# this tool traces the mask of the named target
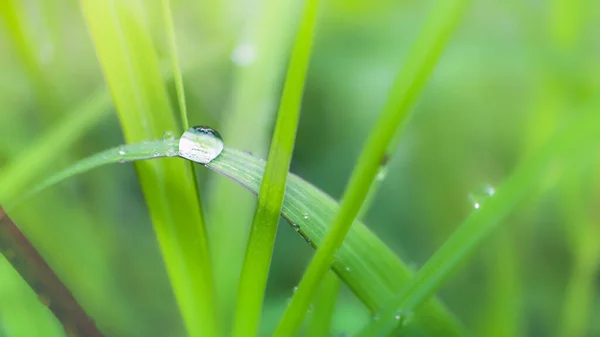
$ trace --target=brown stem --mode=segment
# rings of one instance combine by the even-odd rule
[[[68,336],[75,337],[102,337],[103,335],[97,328],[94,322],[84,311],[67,288],[60,280],[33,246],[22,233],[0,206],[0,253],[2,253],[21,276],[38,295],[40,302],[48,307],[62,324]]]

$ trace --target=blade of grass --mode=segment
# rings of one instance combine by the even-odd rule
[[[37,294],[41,302],[49,308],[62,324],[66,333],[70,336],[82,336],[99,337],[103,336],[96,326],[92,318],[88,316],[69,290],[60,280],[33,246],[25,237],[16,225],[0,206],[0,251],[28,284]]]
[[[566,228],[565,227],[566,237],[573,255],[573,268],[567,284],[562,310],[562,318],[556,336],[581,337],[586,335],[586,331],[589,327],[589,320],[592,310],[592,300],[594,296],[594,282],[595,276],[600,268],[600,250],[596,240],[598,236],[597,220],[590,213],[590,204],[585,196],[589,180],[598,185],[598,177],[591,177],[580,170],[571,170],[561,189],[562,205]],[[592,193],[593,199],[598,200],[598,193]]]
[[[332,268],[366,306],[373,312],[379,311],[392,295],[399,292],[412,276],[411,268],[406,265],[361,222],[357,220],[352,226],[344,243],[337,253]],[[333,199],[315,187],[293,174],[289,174],[281,214],[303,238],[314,247],[319,246],[339,207]],[[176,149],[177,141],[161,141],[138,144],[130,144],[104,151],[82,160],[73,166],[51,176],[32,190],[31,196],[68,178],[102,165],[124,161],[149,159],[167,155]],[[206,166],[236,182],[257,196],[265,168],[265,162],[244,152],[226,147],[221,154]],[[462,336],[462,328],[451,314],[436,300],[430,300],[421,310],[416,319],[429,335],[436,336],[442,333],[446,336]],[[311,217],[304,217],[310,211]]]
[[[233,51],[245,50],[250,54],[245,62],[236,62],[231,99],[220,130],[222,134],[227,134],[227,145],[248,151],[262,157],[266,156],[270,134],[275,114],[276,101],[279,97],[279,89],[288,52],[289,33],[295,26],[291,16],[294,2],[287,0],[261,0],[257,5],[258,11],[243,28],[244,38]],[[250,194],[240,194],[238,188],[233,182],[218,176],[213,176],[208,184],[207,201],[207,220],[219,226],[209,226],[209,234],[219,302],[226,327],[232,326],[240,274],[253,213],[256,202]]]
[[[49,81],[49,77],[45,76],[37,53],[34,47],[37,43],[28,29],[27,17],[28,18],[26,5],[21,1],[10,0],[0,2],[0,24],[4,25],[7,31],[7,39],[10,46],[12,46],[18,55],[17,59],[21,62],[27,75],[31,80],[37,103],[48,114],[43,116],[55,117],[62,112],[62,101],[58,94],[54,85]]]
[[[493,197],[486,201],[484,205],[470,215],[453,233],[450,237],[434,254],[417,273],[407,286],[389,302],[381,312],[380,319],[371,323],[358,336],[384,336],[388,335],[401,325],[405,317],[423,304],[451,275],[456,269],[483,240],[518,203],[535,190],[545,172],[558,157],[566,157],[570,155],[577,158],[568,158],[569,162],[596,159],[600,141],[598,134],[600,130],[600,124],[595,113],[589,113],[579,119],[559,135],[553,139],[542,149],[516,169],[512,175],[497,189]]]
[[[412,276],[411,268],[406,265],[359,220],[355,220],[344,242],[335,254],[332,268],[366,306],[374,312],[378,311],[382,304],[387,303],[392,295],[400,291]],[[282,215],[304,239],[314,247],[321,245],[334,217],[339,211],[339,205],[329,196],[295,175],[289,174],[282,210]],[[264,162],[248,154],[226,147],[221,154],[206,166],[211,169],[237,182],[251,192],[258,194],[264,170]],[[463,336],[463,329],[449,311],[434,299],[421,309],[421,316],[416,318],[428,335]]]
[[[341,289],[341,281],[334,272],[328,272],[320,286],[319,294],[314,304],[314,309],[312,313],[312,319],[308,331],[308,336],[321,337],[327,337],[331,335],[331,323],[334,315],[336,303]]]
[[[335,304],[337,302],[341,288],[341,281],[331,269],[326,275],[324,280],[320,286],[320,294],[314,304],[314,311],[309,328],[309,336],[329,336],[331,328],[332,320],[334,316]],[[362,220],[370,208],[375,196],[377,193],[381,184],[385,178],[386,166],[388,160],[386,155],[386,159],[382,161],[377,178],[373,182],[370,187],[366,198],[358,214],[357,219]]]
[[[336,250],[341,246],[366,196],[393,137],[401,131],[397,128],[406,120],[407,115],[433,70],[447,42],[467,9],[468,0],[441,0],[436,5],[415,45],[411,51],[406,64],[395,80],[381,115],[368,138],[342,198],[340,210],[333,223],[324,242],[317,250],[287,308],[275,332],[274,336],[290,336],[297,333],[308,307],[314,297],[320,281],[330,267]]]
[[[174,293],[189,335],[194,336],[219,336],[214,307],[214,288],[204,223],[194,177],[189,163],[176,160],[136,162],[136,169],[172,285]],[[133,142],[159,138],[165,131],[177,131],[177,124],[172,113],[150,36],[144,29],[140,4],[135,2],[82,0],[81,6],[107,82],[113,97],[126,141]]]
[[[162,0],[162,6],[169,45],[169,51],[172,67],[180,112],[180,119],[184,130],[189,129],[188,115],[185,100],[185,94],[183,85],[183,81],[180,64],[179,65],[175,30],[172,15],[170,0]]]
[[[283,202],[287,176],[293,151],[306,75],[308,68],[313,42],[319,4],[319,0],[307,0],[304,6],[284,85],[282,97],[269,152],[269,158],[260,190],[241,273],[238,300],[234,321],[233,336],[250,337],[257,334],[261,316],[264,293],[268,276],[279,216]]]

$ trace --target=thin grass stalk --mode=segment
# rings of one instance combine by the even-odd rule
[[[197,192],[195,177],[189,163],[173,159],[137,162],[135,166],[177,302],[189,335],[193,337],[200,336],[220,336],[215,307],[213,276],[201,207]],[[81,5],[108,85],[111,91],[127,143],[139,142],[161,138],[165,131],[178,132],[178,126],[171,110],[152,40],[144,24],[144,13],[140,3],[136,2],[82,0]]]
[[[0,206],[0,251],[31,288],[36,292],[41,303],[49,308],[61,323],[69,336],[78,337],[102,337],[103,335],[97,327],[94,321],[79,304],[70,291],[61,281],[30,242],[21,232],[17,226]]]
[[[175,29],[173,21],[171,6],[169,0],[162,0],[163,17],[165,22],[165,27],[167,34],[169,45],[169,53],[171,61],[175,86],[178,100],[178,104],[180,112],[180,119],[182,124],[183,130],[188,130],[189,128],[188,114],[185,99],[185,93],[183,83],[183,79],[180,64],[179,66],[179,61]]]
[[[294,335],[298,331],[307,309],[312,301],[320,282],[330,267],[336,250],[340,247],[349,229],[366,197],[392,139],[398,128],[407,117],[411,108],[424,87],[453,31],[466,11],[469,1],[463,0],[452,1],[443,0],[438,3],[428,19],[427,23],[410,54],[405,65],[397,77],[390,92],[387,102],[378,121],[371,131],[342,198],[340,209],[322,244],[317,250],[303,277],[295,294],[276,330],[275,335],[279,337]]]
[[[230,101],[220,131],[224,135],[227,145],[247,151],[264,158],[268,150],[270,131],[274,120],[281,81],[284,70],[291,30],[294,26],[290,20],[292,4],[290,0],[262,0],[257,3],[258,10],[255,16],[250,17],[243,28],[243,35],[233,52],[234,80]],[[224,319],[226,327],[232,326],[240,274],[253,213],[256,201],[253,196],[239,192],[239,186],[227,179],[211,176],[207,187],[207,221],[215,226],[209,226],[209,236],[221,315]]]
[[[332,321],[334,317],[335,304],[338,300],[342,286],[342,282],[332,269],[326,275],[324,280],[320,286],[320,294],[314,304],[314,311],[309,328],[309,336],[329,336],[332,325]],[[368,212],[381,185],[386,176],[388,157],[382,161],[378,176],[373,182],[369,189],[366,199],[362,205],[357,218],[363,221],[365,216]]]
[[[300,111],[301,103],[314,37],[319,4],[319,0],[307,0],[304,6],[284,85],[282,97],[269,152],[268,160],[258,197],[257,207],[251,229],[242,270],[237,309],[234,323],[233,336],[250,337],[257,333],[261,315],[263,299],[271,260],[275,236],[284,196],[286,181],[293,151]]]
[[[468,217],[422,267],[403,291],[395,296],[381,313],[382,319],[372,322],[358,336],[369,336],[389,333],[403,326],[408,315],[419,308],[452,274],[472,253],[475,249],[501,222],[512,210],[538,187],[547,169],[558,160],[565,162],[585,162],[597,158],[598,152],[596,147],[600,138],[594,138],[600,128],[600,122],[594,113],[589,112],[579,118],[561,133],[555,137],[542,149],[515,170],[496,191],[493,197],[486,201],[484,205]],[[593,112],[598,107],[597,103],[589,107]]]

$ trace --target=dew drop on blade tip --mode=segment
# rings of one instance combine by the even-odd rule
[[[184,158],[201,164],[208,164],[220,154],[224,147],[223,141],[221,135],[212,128],[203,126],[194,126],[184,133],[179,141],[179,155]]]

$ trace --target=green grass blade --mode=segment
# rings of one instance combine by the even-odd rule
[[[434,68],[446,44],[467,8],[468,0],[441,0],[437,4],[408,58],[407,62],[399,74],[390,92],[388,100],[381,115],[369,136],[342,198],[340,210],[333,223],[322,246],[319,247],[307,269],[276,331],[275,336],[289,336],[297,333],[305,314],[315,295],[319,283],[330,267],[335,252],[342,243],[368,192],[393,137],[399,137],[397,131],[399,125],[404,121]]]
[[[321,285],[318,297],[314,304],[314,308],[308,332],[308,336],[321,337],[328,337],[331,333],[331,324],[334,314],[336,304],[341,287],[341,282],[335,273],[329,272],[325,277]]]
[[[27,199],[69,178],[86,172],[92,169],[109,164],[116,163],[122,163],[176,156],[178,144],[177,140],[159,140],[133,144],[124,145],[106,150],[79,161],[73,165],[49,177],[42,182],[38,184],[9,204],[5,204],[7,209],[9,210],[17,206]]]
[[[172,15],[170,0],[162,0],[162,6],[167,34],[169,42],[170,55],[172,66],[180,113],[180,117],[183,129],[188,131],[189,127],[188,114],[185,99],[185,94],[183,84],[183,79],[179,62],[177,47],[175,30]]]
[[[136,162],[136,169],[176,298],[189,335],[194,336],[219,336],[214,303],[214,289],[205,228],[196,187],[196,182],[189,163],[177,160]],[[161,137],[165,131],[177,132],[178,127],[170,106],[152,41],[144,26],[141,6],[137,2],[82,0],[81,4],[106,80],[113,97],[127,142],[131,143]]]
[[[251,229],[241,274],[237,307],[234,320],[233,336],[247,337],[255,335],[258,331],[262,309],[263,299],[269,271],[277,226],[284,196],[286,181],[293,151],[306,75],[309,63],[313,42],[318,10],[319,0],[307,0],[303,12],[292,52],[277,118],[269,152],[269,159],[261,185],[260,191]]]
[[[536,189],[545,172],[558,157],[566,163],[594,159],[599,148],[600,140],[598,136],[600,129],[600,124],[594,112],[583,117],[551,141],[533,157],[523,163],[496,191],[493,197],[486,201],[484,205],[470,215],[435,253],[419,271],[402,292],[395,296],[380,314],[381,319],[374,322],[364,329],[360,336],[386,336],[398,327],[403,320],[404,316],[419,308],[452,274],[456,269],[485,238],[510,212],[515,206]]]
[[[404,263],[360,221],[356,220],[349,232],[347,238],[336,254],[332,269],[371,311],[378,312],[394,293],[398,293],[413,276],[410,268]],[[338,212],[339,206],[333,199],[312,185],[293,174],[289,174],[281,214],[304,239],[315,248],[320,244],[334,216]],[[129,144],[107,150],[82,160],[73,166],[55,174],[37,186],[29,197],[66,179],[106,164],[163,157],[171,155],[178,142],[161,140],[136,144]],[[206,166],[236,182],[254,194],[258,195],[265,166],[265,162],[244,152],[226,147],[221,154]],[[437,300],[430,300],[420,311],[424,330],[432,336],[443,332],[446,336],[460,336],[462,329],[451,314]]]
[[[290,18],[295,8],[291,0],[261,0],[257,12],[243,28],[243,38],[234,51],[235,69],[231,100],[219,131],[227,136],[227,144],[232,147],[243,149],[264,158],[268,150],[269,140],[276,110],[276,103],[279,98],[281,83],[289,51],[290,32],[296,25]],[[251,195],[245,194],[240,195],[236,184],[219,176],[213,176],[209,182],[206,197],[208,222],[220,225],[208,227],[220,309],[227,328],[232,326],[241,269],[256,201]],[[235,55],[241,50],[249,52],[246,59],[236,59]]]
[[[371,311],[376,312],[386,303],[393,294],[398,293],[413,276],[410,268],[405,264],[359,220],[355,220],[344,242],[335,254],[332,268],[357,296]],[[293,174],[289,174],[282,210],[282,215],[302,237],[314,247],[318,247],[323,241],[326,233],[339,209],[339,205],[332,198],[312,185]],[[254,194],[258,194],[265,164],[262,160],[240,151],[226,147],[221,154],[206,166],[211,169],[235,181]],[[437,300],[431,300],[421,309],[422,321],[420,317],[415,318],[429,335],[459,336],[463,335],[463,330],[452,315]]]

